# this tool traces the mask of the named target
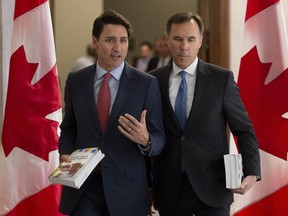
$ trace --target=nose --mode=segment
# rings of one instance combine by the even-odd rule
[[[185,51],[188,50],[188,41],[187,40],[183,40],[180,47],[181,49],[181,50]]]
[[[118,41],[117,40],[114,44],[113,49],[115,51],[120,51],[121,49],[121,43]]]

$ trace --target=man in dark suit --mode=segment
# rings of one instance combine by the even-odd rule
[[[62,161],[69,162],[69,155],[76,149],[90,147],[100,147],[105,156],[101,162],[101,166],[97,166],[79,190],[67,187],[63,187],[60,206],[60,212],[74,216],[117,216],[121,215],[130,216],[147,216],[150,212],[149,196],[147,182],[146,169],[143,155],[154,156],[160,154],[165,142],[165,137],[162,119],[162,113],[161,96],[156,78],[130,67],[125,61],[128,49],[128,40],[132,30],[132,26],[126,18],[112,10],[108,10],[94,20],[92,41],[97,53],[97,63],[76,72],[70,73],[66,81],[65,94],[65,115],[61,127],[61,134],[59,142],[59,150]],[[105,113],[104,107],[108,108]],[[103,117],[109,115],[108,119]],[[105,105],[106,101],[109,106]]]
[[[184,12],[173,15],[169,18],[166,25],[167,41],[174,63],[151,72],[158,80],[162,97],[164,125],[167,141],[161,155],[153,157],[153,184],[155,196],[155,204],[161,216],[218,216],[229,216],[230,205],[233,201],[233,193],[245,194],[260,178],[260,160],[258,144],[253,127],[240,97],[238,88],[233,78],[232,72],[226,69],[202,61],[196,56],[201,45],[204,28],[200,17],[188,12]],[[229,145],[227,139],[227,124],[238,141],[238,146],[243,158],[244,177],[241,188],[230,190],[226,189],[225,180],[225,172],[223,155],[229,153]]]

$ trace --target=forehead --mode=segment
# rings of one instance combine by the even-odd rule
[[[100,36],[101,38],[101,35],[107,37],[107,36],[116,37],[128,37],[128,33],[126,29],[123,25],[109,24],[105,24],[103,27],[103,28],[102,32]]]
[[[171,35],[175,35],[175,34],[180,36],[183,35],[187,35],[185,36],[191,35],[200,34],[200,30],[198,25],[196,21],[192,19],[190,21],[182,23],[174,23],[171,25],[170,34]]]

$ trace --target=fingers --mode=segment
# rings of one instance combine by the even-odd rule
[[[134,130],[136,129],[136,125],[132,122],[134,118],[135,117],[130,116],[129,114],[125,114],[125,116],[120,116],[119,119],[119,123],[122,128],[125,132],[129,134],[130,133]]]
[[[133,129],[130,130],[129,128],[128,130],[123,128],[123,126],[118,126],[118,129],[122,134],[131,139],[132,137],[132,135],[130,134],[132,130]]]
[[[146,128],[146,110],[144,110],[143,112],[142,110],[140,122],[135,118],[132,115],[128,114],[123,115],[125,116],[120,116],[119,121],[120,124],[127,133],[138,130],[136,129],[142,126],[141,125],[141,124],[145,126]]]
[[[67,154],[65,155],[61,155],[60,158],[60,162],[67,162],[67,163],[71,162],[71,160],[69,156],[71,156]]]
[[[141,118],[140,122],[145,125],[146,125],[146,116],[147,110],[143,110],[141,114]]]
[[[118,122],[120,123],[119,124],[118,128],[121,133],[132,141],[138,144],[146,146],[149,140],[149,134],[147,130],[146,123],[146,115],[147,111],[145,110],[143,111],[142,112],[140,118],[140,122],[135,118],[129,114],[125,114],[124,116],[120,116]]]
[[[233,189],[231,190],[233,194],[234,193],[242,194],[242,195],[249,191],[255,184],[257,179],[256,176],[246,176],[243,180],[242,185],[241,183],[241,188]]]

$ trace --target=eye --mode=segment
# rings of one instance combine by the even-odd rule
[[[126,38],[121,38],[120,42],[123,43],[127,43],[128,41],[128,39]]]
[[[192,42],[196,41],[196,38],[194,37],[190,37],[192,38],[188,38],[188,42]]]
[[[181,41],[183,40],[179,37],[174,37],[173,40],[176,41]]]
[[[112,38],[108,38],[107,37],[106,42],[111,43],[113,42],[113,39]]]

